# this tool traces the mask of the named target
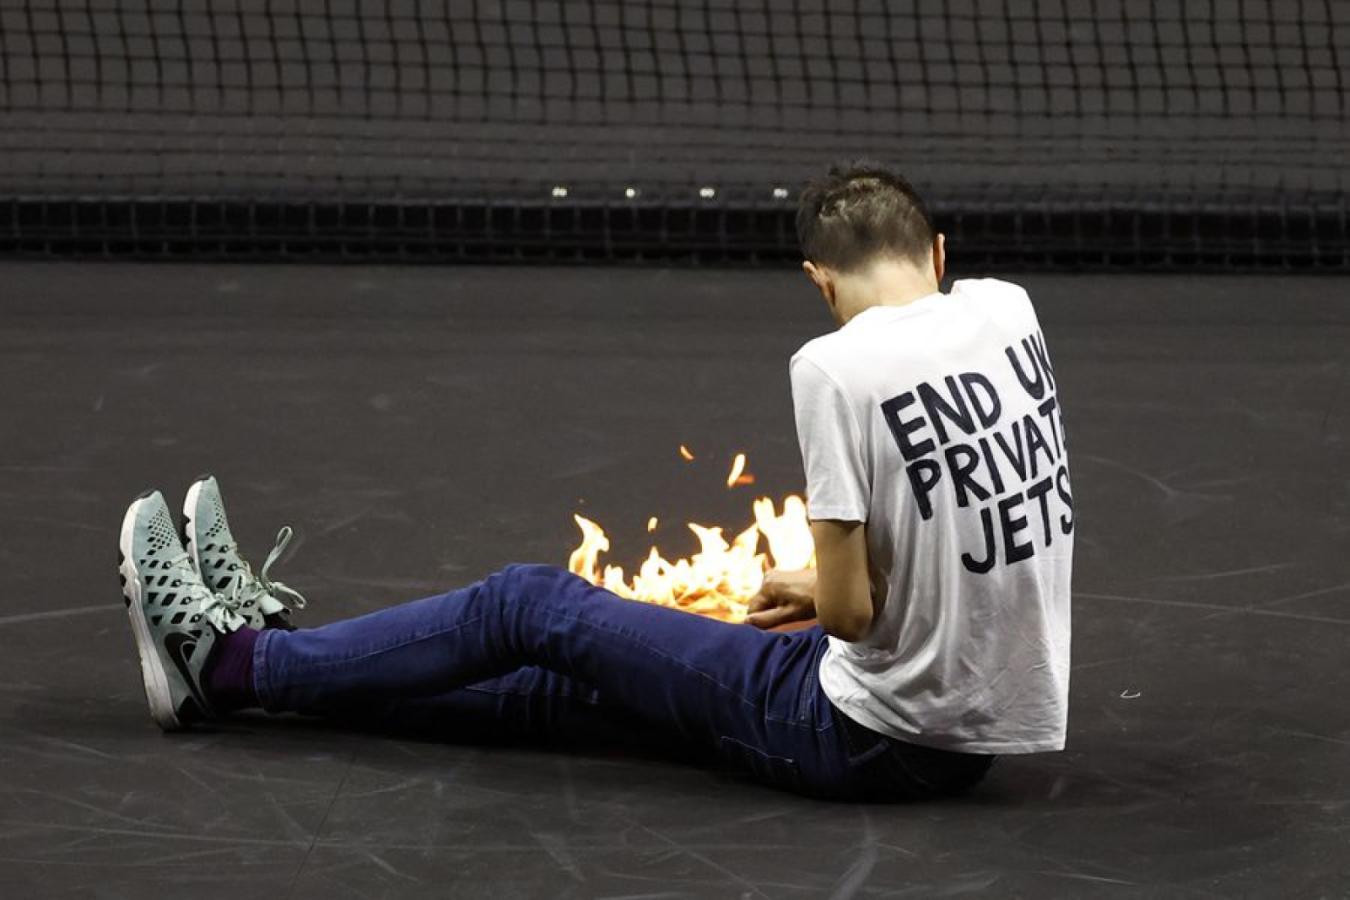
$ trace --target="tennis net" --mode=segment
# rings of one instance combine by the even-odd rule
[[[792,215],[799,185],[834,159],[864,156],[895,164],[924,192],[962,257],[1005,266],[1350,267],[1347,186],[1350,3],[1345,0],[1198,0],[916,0],[904,4],[863,0],[247,0],[0,0],[0,253],[382,259],[774,261],[796,255]]]

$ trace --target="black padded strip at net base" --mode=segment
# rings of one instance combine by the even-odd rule
[[[1179,5],[1136,0],[921,0],[915,3],[556,0],[245,2],[70,0],[0,0],[0,253],[269,258],[772,261],[796,257],[792,218],[798,187],[833,159],[866,155],[898,166],[929,199],[961,256],[1003,266],[1350,267],[1346,174],[1350,3],[1345,0],[1207,0]]]

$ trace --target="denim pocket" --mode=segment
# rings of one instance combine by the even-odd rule
[[[775,786],[792,790],[800,790],[802,782],[798,764],[795,759],[771,755],[731,737],[725,736],[720,738],[719,749],[722,757],[743,771],[750,773],[755,779]]]
[[[831,713],[834,719],[835,726],[841,733],[844,739],[847,765],[852,769],[860,767],[886,752],[890,747],[890,741],[883,735],[872,731],[857,723],[836,707],[831,704]]]
[[[942,752],[897,741],[857,723],[840,710],[834,709],[836,721],[844,736],[851,781],[861,796],[877,800],[910,800],[933,796],[941,793],[940,768],[934,772],[933,760],[947,755]]]

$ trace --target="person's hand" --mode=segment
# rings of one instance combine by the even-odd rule
[[[768,629],[794,622],[808,621],[816,617],[814,597],[816,582],[816,572],[813,568],[795,571],[771,570],[767,572],[760,590],[748,605],[749,612],[746,623],[762,629]]]

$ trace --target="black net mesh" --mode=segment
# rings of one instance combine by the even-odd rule
[[[323,0],[304,2],[217,0],[0,0],[0,250],[11,252],[278,257],[772,260],[796,254],[791,218],[798,186],[834,158],[868,156],[895,164],[927,195],[960,252],[1000,263],[1333,267],[1349,265],[1346,183],[1350,3],[1339,0],[1203,0],[1178,4],[1141,0],[923,0],[905,4],[851,0],[665,0]]]

